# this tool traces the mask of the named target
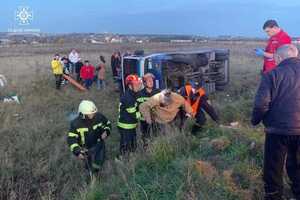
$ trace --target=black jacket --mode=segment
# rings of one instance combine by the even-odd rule
[[[255,100],[251,123],[254,125],[258,125],[262,120],[266,128],[266,133],[285,135],[300,135],[300,59],[296,58],[290,58],[281,62],[275,69],[268,73],[262,75],[262,79],[256,95]]]
[[[120,128],[127,129],[135,129],[137,125],[140,115],[138,111],[138,106],[137,101],[138,93],[133,92],[131,89],[128,89],[123,95],[120,100],[119,111],[118,127]]]
[[[156,89],[154,87],[150,94],[145,87],[139,92],[137,99],[138,104],[144,103],[145,102],[151,97],[160,92],[160,89]]]
[[[70,130],[69,131],[67,141],[70,148],[73,153],[77,156],[78,156],[82,148],[84,148],[88,149],[94,147],[97,143],[98,142],[103,142],[102,138],[101,140],[101,135],[106,131],[107,135],[109,135],[111,130],[111,123],[106,117],[99,113],[97,113],[93,119],[83,119],[82,116],[79,116],[71,122]]]
[[[80,61],[76,63],[75,66],[75,71],[78,75],[80,72],[81,68],[83,65],[84,64]]]

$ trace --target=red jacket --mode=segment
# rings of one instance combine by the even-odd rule
[[[267,53],[271,53],[274,54],[279,47],[285,44],[291,44],[291,39],[289,35],[285,32],[282,29],[279,33],[269,38],[267,46],[265,50]],[[276,66],[276,64],[274,58],[266,58],[265,56],[264,61],[263,72],[265,73],[270,71],[274,69]]]
[[[88,65],[85,65],[81,67],[80,72],[80,77],[83,79],[92,79],[94,78],[94,74],[95,70],[94,66],[90,65],[86,66]]]

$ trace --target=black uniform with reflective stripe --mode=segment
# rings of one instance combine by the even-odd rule
[[[134,92],[130,89],[128,89],[121,98],[120,101],[119,110],[119,114],[118,127],[126,129],[134,129],[136,126],[138,122],[139,114],[138,109],[138,105],[136,100],[138,94]]]
[[[144,89],[139,92],[137,100],[138,104],[144,103],[145,102],[151,97],[160,92],[160,90],[158,89],[154,89],[149,93],[145,87]]]
[[[71,149],[71,150],[76,156],[79,154],[82,147],[89,149],[93,147],[98,143],[96,142],[102,142],[101,135],[106,131],[107,135],[109,135],[111,130],[111,123],[105,116],[100,113],[96,113],[95,117],[92,119],[87,119],[89,118],[83,119],[83,116],[79,116],[71,122],[70,131],[69,131],[67,140],[68,144]]]

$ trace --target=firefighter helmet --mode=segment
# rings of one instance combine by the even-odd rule
[[[127,85],[132,84],[139,84],[140,82],[139,77],[136,75],[130,74],[132,75],[128,75],[125,80],[125,84]]]
[[[88,100],[84,100],[82,101],[81,101],[80,105],[79,103],[78,113],[82,113],[83,115],[87,115],[96,113],[98,111],[97,108],[93,102]]]

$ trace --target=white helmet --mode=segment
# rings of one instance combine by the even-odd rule
[[[5,76],[0,74],[0,88],[4,88],[7,84],[7,80],[6,80]]]
[[[82,100],[80,104],[79,103],[78,113],[82,113],[83,115],[87,115],[96,113],[98,111],[97,108],[93,102],[88,100]]]

